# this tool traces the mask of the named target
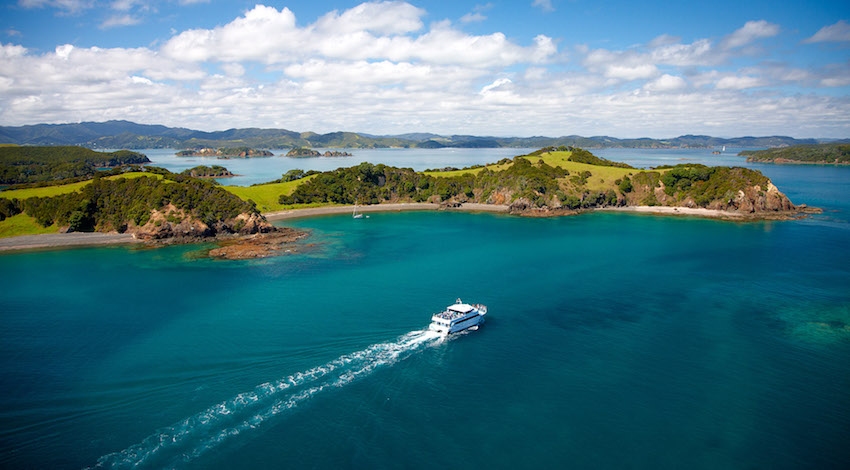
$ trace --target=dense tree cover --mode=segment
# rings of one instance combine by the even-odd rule
[[[179,174],[194,177],[201,177],[210,178],[221,177],[234,176],[226,167],[216,165],[208,166],[201,165],[183,171]]]
[[[120,166],[124,165],[146,163],[150,161],[147,157],[141,154],[124,150],[107,153],[97,152],[86,148],[70,146],[50,147],[9,146],[0,148],[0,183],[13,184],[67,179],[94,175],[98,168]]]
[[[513,164],[504,170],[494,171],[486,168],[475,174],[467,173],[458,176],[438,178],[408,169],[363,163],[357,166],[317,174],[313,179],[298,186],[292,194],[279,196],[281,204],[308,203],[329,203],[352,204],[356,201],[365,204],[374,204],[391,200],[403,200],[424,201],[434,196],[439,196],[440,200],[446,201],[454,197],[471,198],[477,193],[485,200],[493,191],[502,190],[512,193],[515,197],[526,197],[542,206],[547,204],[547,198],[559,196],[560,187],[557,179],[567,176],[569,172],[563,168],[550,166],[541,160],[533,164],[527,158],[517,158],[513,159]]]
[[[4,220],[9,217],[16,215],[22,212],[21,202],[17,199],[12,199],[0,198],[0,221]]]
[[[69,230],[117,230],[123,232],[131,221],[140,226],[147,223],[153,210],[158,210],[170,204],[209,225],[232,218],[242,213],[256,213],[257,209],[252,202],[242,200],[227,191],[208,182],[182,175],[168,173],[161,179],[149,177],[105,179],[97,178],[77,192],[46,198],[29,198],[20,203],[24,211],[42,225],[47,226],[55,223],[69,226]],[[151,173],[158,173],[155,168]]]
[[[769,179],[757,171],[740,167],[709,167],[698,164],[683,164],[674,166],[662,166],[657,169],[668,169],[659,179],[664,185],[664,192],[672,197],[675,193],[678,199],[692,198],[698,206],[705,207],[713,200],[722,198],[729,199],[733,198],[737,191],[747,186],[760,186],[764,191],[768,189]]]
[[[57,180],[42,181],[31,183],[21,183],[8,186],[5,190],[11,190],[46,187],[53,186],[58,186],[86,181],[91,179],[96,175],[102,177],[114,176],[129,172],[140,172],[145,170],[141,166],[133,165],[129,165],[105,170],[99,170],[93,174]]]
[[[764,150],[750,151],[741,151],[739,155],[748,157],[746,161],[763,162],[773,162],[785,160],[792,162],[815,163],[833,164],[840,163],[850,163],[850,144],[842,143],[829,144],[801,145],[783,148],[773,148]]]

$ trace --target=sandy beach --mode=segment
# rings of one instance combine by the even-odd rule
[[[94,232],[90,233],[74,232],[72,233],[57,233],[34,235],[26,235],[4,238],[0,238],[0,252],[16,250],[46,248],[80,246],[137,243],[142,241],[135,239],[132,234],[102,233]]]
[[[701,208],[676,207],[660,206],[627,206],[625,207],[607,207],[594,209],[594,211],[617,212],[631,212],[655,214],[668,215],[686,215],[713,218],[742,218],[746,216],[738,213]]]
[[[373,212],[396,212],[405,211],[428,210],[466,211],[473,212],[480,211],[487,212],[497,212],[504,213],[508,211],[509,207],[505,205],[496,205],[472,203],[465,203],[459,207],[451,208],[447,208],[443,207],[438,204],[424,203],[398,203],[394,204],[382,204],[363,206],[357,206],[358,212],[366,213]],[[262,214],[270,221],[274,221],[315,216],[349,213],[352,213],[354,206],[330,206],[328,207],[322,207],[299,209],[266,213]]]

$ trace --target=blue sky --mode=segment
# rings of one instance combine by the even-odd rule
[[[0,126],[119,119],[211,130],[239,127],[272,127],[321,132],[347,130],[379,134],[426,132],[489,135],[595,135],[667,137],[690,133],[726,136],[783,134],[799,137],[850,137],[850,6],[845,2],[606,2],[545,0],[473,2],[267,2],[175,0],[141,2],[134,0],[21,0],[0,4]]]

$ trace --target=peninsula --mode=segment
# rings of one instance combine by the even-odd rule
[[[824,164],[843,165],[850,164],[850,143],[832,143],[826,144],[799,145],[795,146],[752,151],[743,151],[738,154],[746,157],[749,162],[803,164]]]

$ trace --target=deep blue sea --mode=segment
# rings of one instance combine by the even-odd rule
[[[447,468],[850,469],[850,198],[850,167],[749,165],[763,171],[794,201],[824,208],[824,214],[797,221],[739,223],[692,218],[608,213],[541,219],[489,214],[431,212],[375,213],[369,219],[329,216],[285,222],[313,232],[301,254],[264,260],[229,262],[198,258],[196,245],[149,249],[119,247],[27,252],[0,255],[0,468]],[[431,314],[457,299],[489,305],[488,320],[479,330],[440,341],[423,333]],[[523,152],[460,150],[452,152],[387,150],[379,161],[418,169],[484,163]],[[593,153],[643,167],[685,161],[744,165],[735,155],[712,156],[706,151],[610,150]],[[278,178],[290,163],[277,158],[194,162],[188,165],[239,163],[246,182]],[[358,155],[349,159],[299,159],[302,169],[358,163]],[[156,164],[177,164],[149,153]]]

